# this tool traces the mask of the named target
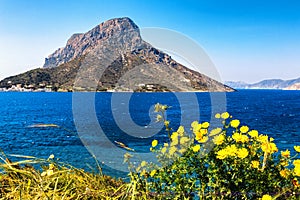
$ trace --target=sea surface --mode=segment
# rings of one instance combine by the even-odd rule
[[[88,170],[96,170],[96,162],[92,155],[93,148],[86,149],[85,145],[89,145],[93,138],[85,139],[91,130],[102,132],[113,145],[112,150],[105,154],[105,162],[98,157],[105,173],[114,176],[124,176],[124,173],[107,166],[106,162],[114,162],[114,158],[120,158],[120,155],[114,155],[114,149],[121,149],[116,142],[121,142],[138,152],[144,153],[149,151],[150,144],[153,139],[166,140],[166,133],[154,120],[156,115],[153,111],[153,105],[159,102],[171,106],[166,114],[171,126],[175,129],[181,124],[188,126],[193,120],[210,121],[216,112],[228,111],[235,118],[240,119],[241,123],[248,126],[252,129],[257,129],[260,133],[267,134],[275,138],[276,143],[280,149],[293,149],[293,145],[300,145],[300,91],[264,90],[241,90],[233,93],[149,93],[76,93],[78,98],[74,98],[74,93],[5,92],[0,92],[0,148],[6,155],[13,154],[28,155],[47,159],[51,153],[61,161]],[[106,144],[101,142],[93,146],[101,150]],[[39,127],[40,124],[54,124],[59,127]],[[82,123],[88,127],[85,133]],[[90,116],[95,117],[96,121],[90,120]]]

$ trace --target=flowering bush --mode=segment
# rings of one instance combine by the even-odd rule
[[[220,127],[210,127],[210,123],[206,122],[199,122],[195,121],[191,123],[191,129],[186,130],[182,125],[175,132],[169,127],[170,123],[165,119],[165,112],[169,106],[155,104],[155,111],[159,113],[156,120],[164,122],[169,138],[169,142],[165,143],[153,140],[151,150],[157,154],[158,164],[142,161],[139,165],[134,167],[131,163],[131,188],[134,195],[143,195],[150,198],[174,199],[172,198],[187,199],[196,198],[206,199],[299,199],[300,185],[298,181],[300,177],[300,159],[297,159],[298,154],[292,156],[290,150],[279,151],[274,141],[274,139],[266,135],[261,134],[256,130],[250,130],[248,126],[242,125],[238,119],[234,119],[229,113],[225,112],[220,114],[216,114],[215,118],[220,121]],[[300,146],[294,146],[295,152],[300,152]]]

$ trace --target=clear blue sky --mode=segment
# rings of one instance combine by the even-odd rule
[[[84,1],[80,0],[0,0],[0,79],[42,66],[46,57],[58,48],[64,46],[68,38],[74,33],[85,32],[106,20],[117,17],[128,16],[141,28],[150,27],[158,27],[172,29],[184,34],[198,42],[205,50],[215,64],[220,74],[222,80],[240,80],[248,82],[255,82],[263,79],[274,78],[290,79],[300,77],[300,2],[296,0],[284,1],[255,0],[249,1],[233,0],[219,1],[215,0],[197,1],[188,0],[184,1],[176,0],[167,1],[151,0],[128,1],[106,0],[90,0]]]

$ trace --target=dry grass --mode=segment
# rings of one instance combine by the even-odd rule
[[[128,192],[128,185],[121,180],[117,180],[111,177],[103,175],[99,166],[99,173],[93,173],[85,172],[84,170],[75,168],[71,166],[60,164],[50,157],[47,159],[39,159],[34,157],[13,155],[20,161],[12,162],[2,152],[0,167],[1,172],[0,175],[0,199],[9,199],[13,200],[18,199],[40,199],[52,200],[95,199],[126,199],[130,198],[126,195]]]

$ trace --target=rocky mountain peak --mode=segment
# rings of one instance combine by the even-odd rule
[[[105,49],[106,41],[113,38],[115,39],[118,45],[122,45],[126,48],[132,50],[139,46],[143,45],[143,42],[141,38],[139,29],[137,25],[128,17],[122,18],[117,18],[106,21],[98,25],[89,31],[85,33],[77,33],[72,35],[67,42],[66,46],[64,48],[60,48],[50,55],[45,60],[44,68],[56,67],[62,64],[66,63],[87,53],[92,51],[96,48],[100,46]]]

